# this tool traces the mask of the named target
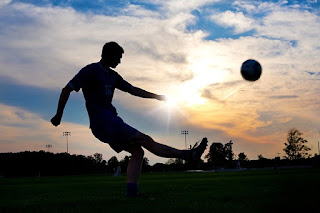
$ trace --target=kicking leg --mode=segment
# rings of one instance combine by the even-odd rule
[[[187,150],[179,150],[174,148],[154,141],[151,137],[140,132],[137,132],[135,136],[132,139],[133,143],[138,144],[143,147],[145,148],[152,153],[158,156],[168,158],[178,158],[185,159],[186,157]]]
[[[200,158],[203,153],[205,150],[208,142],[206,138],[204,138],[198,147],[194,149],[188,150],[179,150],[174,148],[154,141],[151,137],[140,132],[137,132],[135,136],[132,139],[133,143],[138,144],[145,148],[149,151],[158,156],[168,158],[178,158],[186,160],[194,160]]]

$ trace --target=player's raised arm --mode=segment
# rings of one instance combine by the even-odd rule
[[[66,85],[62,90],[60,96],[57,111],[56,115],[51,119],[51,123],[55,126],[58,126],[60,124],[62,117],[65,106],[73,89],[68,85]]]
[[[149,98],[156,99],[162,101],[166,101],[166,96],[162,95],[159,95],[149,92],[137,87],[133,87],[133,88],[130,93],[131,94],[135,96],[141,97],[144,98]]]

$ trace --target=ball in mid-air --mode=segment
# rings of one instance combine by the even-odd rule
[[[244,62],[241,67],[241,74],[244,79],[250,81],[255,81],[259,79],[262,73],[262,68],[260,64],[260,63],[255,60],[251,59],[249,59]]]

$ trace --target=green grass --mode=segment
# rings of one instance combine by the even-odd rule
[[[128,199],[124,197],[126,186],[126,176],[117,177],[100,175],[28,178],[0,178],[0,212],[102,212],[218,212],[283,212],[298,211],[307,212],[318,208],[320,185],[320,170],[314,169],[296,169],[298,170],[258,171],[191,174],[187,173],[158,173],[142,174],[139,186],[141,192],[146,194],[153,195],[154,199]]]

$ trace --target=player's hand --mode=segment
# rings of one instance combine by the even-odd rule
[[[160,101],[167,101],[167,99],[165,95],[158,95],[156,99]]]
[[[56,126],[60,125],[61,121],[61,117],[62,118],[60,115],[56,115],[51,119],[51,123],[55,126]]]

